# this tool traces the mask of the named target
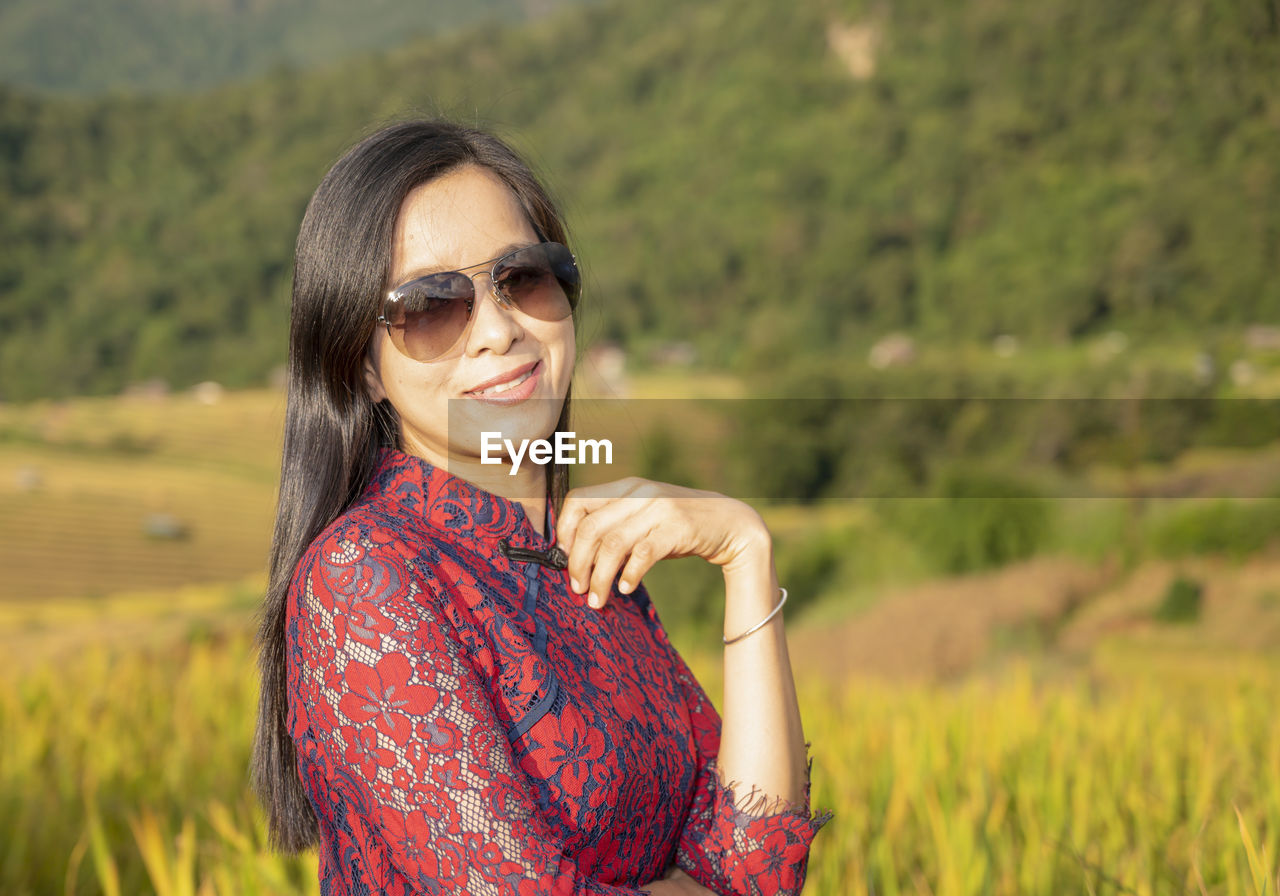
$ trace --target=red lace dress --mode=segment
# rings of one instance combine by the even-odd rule
[[[568,588],[567,572],[500,554],[498,542],[541,551],[551,546],[528,523],[522,507],[409,455],[387,450],[364,496],[316,539],[298,564],[292,585],[288,618],[290,730],[297,747],[299,774],[319,821],[321,891],[326,894],[409,893],[521,894],[638,893],[673,863],[717,893],[800,893],[811,839],[831,815],[810,816],[808,803],[754,816],[738,811],[715,773],[721,719],[669,641],[643,587],[628,596],[615,591],[605,611],[595,611]]]

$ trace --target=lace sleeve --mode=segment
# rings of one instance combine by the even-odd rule
[[[801,894],[805,881],[810,845],[818,830],[832,818],[831,812],[810,813],[808,776],[813,762],[807,765],[804,802],[798,806],[756,795],[754,791],[737,798],[740,786],[721,780],[717,764],[722,719],[683,659],[668,641],[667,645],[683,689],[694,732],[699,764],[693,800],[677,849],[677,865],[704,886],[719,893],[758,896],[762,894]]]
[[[642,893],[585,879],[545,823],[483,686],[435,592],[441,585],[415,563],[415,552],[385,529],[352,524],[325,535],[305,555],[294,578],[291,629],[291,725],[299,754],[300,773],[320,822],[323,891],[356,892],[510,894]]]

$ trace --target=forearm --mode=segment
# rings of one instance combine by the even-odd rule
[[[612,486],[577,489],[568,496],[557,526],[558,540],[568,554],[568,571],[574,592],[589,592],[591,606],[601,607],[616,574],[620,593],[629,593],[654,562],[666,556],[700,556],[722,568],[726,586],[725,632],[729,638],[746,631],[770,614],[780,597],[770,534],[759,514],[746,504],[716,494],[630,478]],[[780,612],[759,630],[724,648],[724,696],[717,764],[721,783],[735,783],[735,797],[743,797],[751,791],[798,805],[805,797],[805,746]]]
[[[739,809],[749,793],[798,805],[804,802],[807,770],[804,738],[783,624],[782,611],[763,627],[744,638],[724,647],[724,685],[721,742],[717,762],[722,783],[733,784]],[[724,636],[734,638],[766,617],[777,604],[780,594],[770,536],[762,523],[750,549],[724,567],[726,598]]]
[[[700,884],[677,867],[673,866],[667,870],[663,878],[655,880],[642,886],[642,890],[652,896],[716,896],[715,892],[708,889]]]

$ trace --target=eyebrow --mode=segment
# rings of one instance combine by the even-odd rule
[[[393,289],[407,284],[413,281],[433,274],[457,272],[474,267],[482,267],[491,265],[499,259],[517,250],[537,245],[539,242],[536,238],[532,241],[512,243],[499,250],[497,254],[490,258],[473,264],[460,267],[432,266],[424,266],[416,267],[395,278],[391,278]]]

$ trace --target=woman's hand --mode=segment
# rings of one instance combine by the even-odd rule
[[[601,485],[574,489],[567,494],[556,528],[557,544],[568,553],[570,582],[575,593],[589,592],[589,604],[600,609],[606,603],[615,577],[621,569],[620,592],[629,594],[653,565],[667,557],[699,556],[723,568],[728,576],[735,569],[771,552],[771,537],[760,515],[747,504],[720,494],[632,477]]]
[[[654,881],[648,884],[643,885],[643,889],[654,896],[707,896],[717,896],[713,891],[704,887],[673,864],[667,871],[663,878]]]

